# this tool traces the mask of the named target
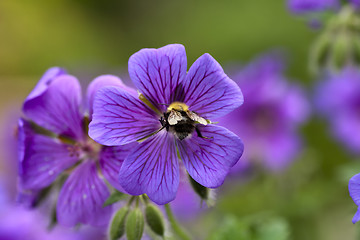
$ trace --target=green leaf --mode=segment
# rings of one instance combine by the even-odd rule
[[[120,238],[124,235],[125,229],[125,221],[129,211],[128,207],[124,207],[117,211],[112,220],[110,225],[109,232],[109,239],[111,240],[115,240]]]
[[[108,206],[109,205],[113,204],[121,200],[122,200],[127,197],[127,195],[121,192],[115,190],[104,203],[103,206],[104,207]]]
[[[249,216],[239,219],[234,216],[227,216],[222,220],[220,225],[218,229],[209,237],[209,240],[229,240],[233,239],[242,240],[246,240],[250,239],[255,240],[290,240],[290,229],[289,225],[286,220],[280,217],[268,216],[265,214],[260,214],[256,215]]]
[[[138,207],[131,212],[130,213],[128,217],[127,216],[126,224],[125,229],[126,227],[126,235],[128,240],[140,240],[143,234],[144,228],[144,224],[145,222],[144,217],[140,209]]]
[[[279,217],[275,217],[265,221],[258,225],[257,230],[257,238],[255,239],[262,240],[288,240],[290,236],[290,231],[288,223],[283,219]]]
[[[219,226],[215,231],[208,239],[211,240],[232,240],[230,239],[245,240],[252,239],[252,236],[249,230],[249,224],[245,222],[240,222],[236,217],[232,216],[226,216],[221,222]]]
[[[148,225],[153,232],[161,236],[163,236],[165,231],[163,217],[161,212],[158,208],[153,205],[150,204],[146,206],[145,213],[145,218]]]

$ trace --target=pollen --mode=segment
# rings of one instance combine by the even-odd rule
[[[181,102],[174,102],[172,103],[171,103],[167,109],[169,111],[173,110],[182,111],[188,111],[189,109],[189,107],[185,104]]]

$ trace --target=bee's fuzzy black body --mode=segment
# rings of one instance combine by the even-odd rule
[[[164,113],[164,117],[161,118],[160,121],[163,127],[165,127],[167,131],[170,131],[174,133],[181,141],[190,135],[196,130],[198,134],[200,134],[199,133],[195,125],[195,121],[189,118],[189,117],[185,111],[177,111],[181,114],[182,118],[181,120],[177,122],[178,123],[174,125],[170,125],[167,120],[169,116],[170,112],[166,112]]]

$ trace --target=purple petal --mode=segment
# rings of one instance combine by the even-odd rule
[[[287,90],[283,97],[282,104],[285,117],[287,118],[289,122],[293,122],[297,124],[305,122],[308,118],[310,114],[310,105],[308,101],[306,100],[308,99],[303,89],[297,86],[291,85]]]
[[[186,74],[187,64],[185,49],[183,45],[177,44],[172,44],[158,49],[143,49],[131,56],[129,60],[129,73],[131,78],[135,85],[146,98],[153,103],[154,106],[164,112],[166,108],[166,104],[171,104],[175,98],[175,91],[178,86],[184,79]]]
[[[50,83],[57,77],[66,73],[65,69],[63,69],[58,67],[55,67],[48,69],[44,74],[35,87],[26,99],[24,104],[27,104],[27,102],[32,100],[37,97],[43,94],[47,89]]]
[[[79,140],[83,138],[82,116],[80,112],[81,94],[81,88],[79,82],[75,77],[68,75],[60,75],[51,81],[46,89],[38,96],[30,101],[25,101],[23,108],[24,113],[32,120],[42,127],[61,135],[65,135]]]
[[[353,225],[354,224],[360,220],[360,208],[358,208],[352,220]]]
[[[57,219],[60,224],[66,226],[74,226],[79,223],[88,224],[94,226],[104,226],[108,223],[111,213],[111,206],[103,207],[104,203],[110,194],[108,189],[105,183],[98,175],[95,162],[87,161],[77,167],[71,174],[64,184],[60,192],[57,205]]]
[[[243,102],[243,96],[240,89],[237,84],[226,75],[220,65],[209,54],[205,54],[198,58],[190,68],[185,80],[183,83],[183,91],[185,95],[184,99],[178,99],[184,102],[189,106],[190,110],[198,113],[201,117],[210,118],[217,118],[225,115],[241,105]]]
[[[120,146],[110,147],[104,146],[100,154],[100,167],[105,178],[110,184],[118,190],[122,192],[124,191],[118,181],[118,175],[123,162],[130,152],[134,151],[133,150],[138,144],[139,143],[136,142],[132,143]]]
[[[136,95],[136,91],[128,87],[123,83],[121,79],[115,76],[111,75],[103,75],[94,79],[90,84],[87,90],[87,97],[89,113],[90,118],[91,118],[93,111],[93,104],[96,92],[103,87],[109,86],[113,86],[120,87],[129,91],[132,91],[134,95],[135,93]]]
[[[180,155],[189,174],[192,178],[200,184],[206,187],[213,188],[219,187],[223,182],[229,170],[240,158],[243,152],[243,144],[239,137],[225,128],[214,125],[209,125],[207,126],[200,126],[199,129],[203,137],[209,138],[207,139],[201,138],[195,134],[190,138],[182,141],[177,141],[179,151]]]
[[[22,189],[22,188],[21,184],[17,184],[19,185],[17,188],[16,203],[17,203],[26,208],[34,208],[37,204],[38,203],[40,190],[36,189],[37,190],[30,190]]]
[[[328,76],[316,86],[315,95],[316,95],[315,102],[318,111],[323,114],[333,116],[333,111],[337,112],[345,110],[352,106],[352,102],[359,97],[360,79],[360,71],[353,67],[346,67],[339,73]]]
[[[360,205],[360,173],[355,175],[349,180],[349,186],[348,184],[349,192],[351,197],[355,203],[356,205]]]
[[[359,9],[360,7],[360,0],[352,0],[348,1],[354,6],[352,7]]]
[[[330,122],[332,126],[332,131],[335,136],[337,140],[341,141],[349,150],[355,153],[359,153],[360,151],[360,135],[358,134],[353,134],[360,131],[360,125],[359,116],[357,112],[344,112],[340,114],[337,111],[337,115],[331,119],[330,118]]]
[[[179,183],[179,167],[174,138],[171,134],[164,130],[140,144],[139,144],[129,156],[125,160],[119,174],[119,181],[124,190],[133,195],[138,195],[146,193],[152,201],[158,204],[165,204],[171,201],[175,198]]]
[[[50,185],[57,177],[60,173],[74,164],[75,164],[78,159],[74,156],[70,156],[69,149],[70,145],[60,143],[57,139],[49,138],[51,137],[35,134],[27,121],[20,119],[19,122],[19,173],[21,186],[25,189],[39,189]]]
[[[360,204],[360,174],[356,174],[356,175],[352,177],[349,181],[348,189],[351,197],[357,206],[359,206]],[[354,223],[355,223],[360,220],[360,210],[359,207],[352,221]]]
[[[93,119],[89,126],[89,136],[101,144],[110,146],[126,144],[140,139],[158,130],[161,126],[159,119],[155,112],[148,107],[142,102],[131,94],[120,88],[114,87],[106,87],[99,90],[95,98]]]

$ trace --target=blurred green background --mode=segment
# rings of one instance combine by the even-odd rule
[[[293,81],[300,82],[307,87],[311,96],[311,87],[315,80],[308,73],[308,51],[317,34],[302,21],[289,13],[283,0],[222,1],[208,0],[193,1],[139,0],[134,1],[58,0],[19,1],[1,0],[0,6],[0,121],[2,132],[1,159],[9,157],[5,154],[8,140],[5,131],[17,125],[13,117],[20,113],[20,107],[23,100],[35,85],[45,70],[52,66],[62,66],[77,77],[83,82],[87,82],[104,73],[115,74],[127,79],[127,61],[131,54],[145,47],[160,47],[170,43],[182,43],[186,47],[189,67],[202,53],[208,52],[223,65],[236,62],[245,63],[265,51],[275,48],[281,48],[287,51],[289,58],[287,76]],[[305,137],[306,148],[297,162],[287,171],[280,175],[258,174],[252,179],[245,182],[228,180],[228,184],[218,194],[218,201],[216,207],[196,220],[184,223],[197,237],[203,238],[214,232],[214,239],[241,239],[233,232],[243,231],[258,231],[256,226],[265,227],[264,236],[271,236],[265,229],[275,225],[275,230],[289,232],[289,239],[308,240],[357,239],[357,226],[352,224],[351,219],[357,208],[348,195],[347,180],[360,169],[360,165],[332,139],[323,120],[314,118],[301,130]],[[256,239],[282,239],[281,237],[265,238]]]

